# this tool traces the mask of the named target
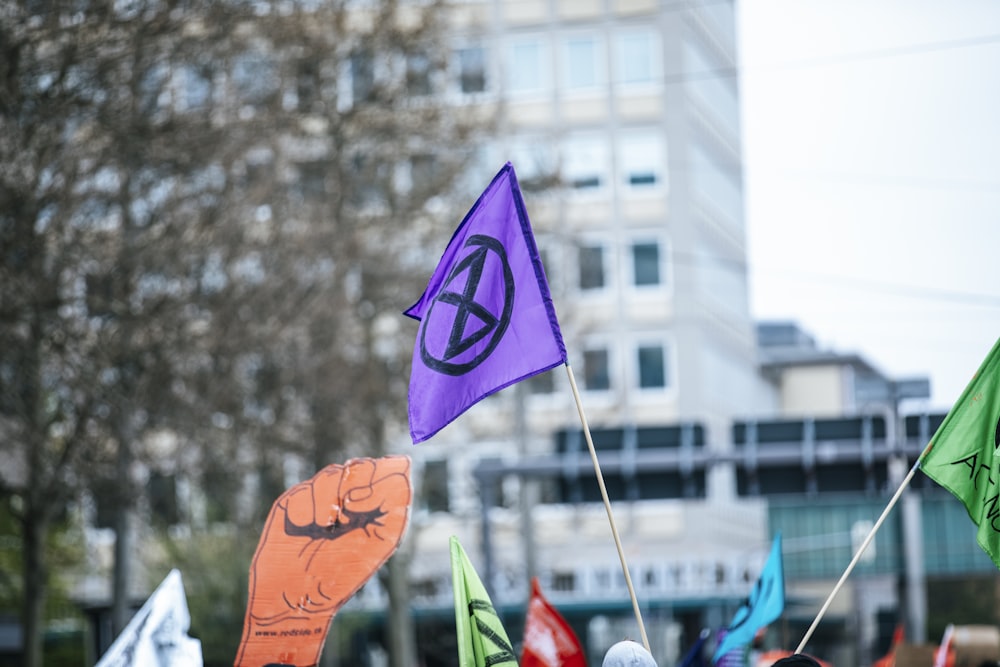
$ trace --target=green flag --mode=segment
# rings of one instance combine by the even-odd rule
[[[512,645],[502,625],[485,588],[456,537],[452,536],[450,542],[459,660],[458,667],[518,667]]]
[[[978,526],[977,542],[991,557],[996,565],[1000,567],[1000,459],[996,452],[1000,446],[1000,338],[998,340],[976,374],[938,428],[920,459],[920,469],[963,502],[973,522]]]

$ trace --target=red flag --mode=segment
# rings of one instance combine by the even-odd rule
[[[532,578],[532,592],[526,618],[522,653],[520,667],[587,667],[585,654],[573,630],[561,615],[542,595],[537,578]]]
[[[895,656],[898,646],[903,643],[905,636],[905,632],[903,624],[899,623],[895,628],[889,649],[885,655],[874,662],[873,667],[895,667]]]

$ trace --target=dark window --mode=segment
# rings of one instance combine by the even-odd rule
[[[422,484],[423,508],[429,511],[436,512],[449,512],[448,471],[447,461],[441,461],[429,461],[425,464]]]
[[[556,591],[571,592],[576,590],[575,575],[573,572],[553,572],[552,589]]]
[[[307,112],[315,111],[319,100],[320,82],[319,66],[315,61],[309,60],[299,63],[297,78],[297,99],[298,111]]]
[[[660,284],[660,260],[659,245],[654,242],[651,243],[633,243],[632,252],[634,272],[634,285],[639,286]]]
[[[581,289],[597,289],[605,286],[605,282],[603,262],[603,248],[600,246],[586,246],[580,248],[578,254],[579,260],[579,285]]]
[[[367,52],[357,52],[351,56],[350,63],[352,94],[353,103],[357,104],[363,102],[370,101],[374,91],[374,68],[371,54]]]
[[[657,177],[655,173],[651,171],[634,171],[629,173],[628,179],[630,185],[637,186],[643,186],[654,185],[657,181]]]
[[[298,189],[303,198],[311,200],[320,200],[325,196],[326,188],[326,179],[327,165],[322,162],[310,162],[298,164],[299,177],[298,184]]]
[[[592,349],[584,351],[584,385],[587,390],[610,390],[609,357],[607,349]]]
[[[176,483],[175,476],[152,472],[148,481],[147,493],[151,516],[154,524],[161,526],[170,526],[179,523],[179,514],[177,502]]]
[[[530,377],[527,381],[527,387],[530,393],[535,394],[549,394],[553,393],[555,389],[554,376],[553,370],[552,370]]]
[[[426,55],[422,54],[411,55],[407,58],[406,79],[408,94],[416,96],[423,96],[428,95],[432,92],[431,83],[431,61]]]
[[[662,346],[652,345],[638,347],[639,384],[640,388],[662,388],[666,386],[665,362],[664,350]]]
[[[457,50],[457,58],[459,69],[459,87],[462,93],[476,93],[486,91],[485,50],[481,47],[465,47]]]

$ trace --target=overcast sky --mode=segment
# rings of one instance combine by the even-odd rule
[[[794,319],[826,349],[858,353],[890,377],[930,377],[932,397],[923,404],[935,409],[949,409],[1000,335],[1000,2],[987,0],[744,0],[738,3],[747,216],[752,310],[755,319]]]

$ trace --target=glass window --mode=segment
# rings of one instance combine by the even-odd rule
[[[424,467],[422,485],[422,505],[424,509],[433,512],[449,512],[448,473],[448,462],[444,460],[426,462]]]
[[[583,351],[583,372],[585,389],[593,391],[605,391],[610,389],[609,354],[607,348],[594,348]]]
[[[644,389],[649,388],[666,388],[666,370],[664,349],[662,345],[640,345],[637,351],[639,387]]]
[[[663,142],[661,134],[655,131],[642,131],[623,134],[618,140],[620,181],[627,189],[638,190],[664,184],[665,163],[663,151]]]
[[[600,245],[581,246],[578,253],[579,273],[579,285],[581,290],[598,289],[605,286],[604,264],[603,260],[604,250]]]
[[[588,35],[574,35],[566,39],[563,50],[564,60],[563,75],[565,90],[576,90],[593,88],[602,83],[603,77],[600,43],[596,36]]]
[[[552,394],[555,390],[555,372],[552,370],[539,374],[535,375],[527,379],[526,384],[529,393],[534,394]]]
[[[485,49],[480,46],[470,46],[457,49],[455,55],[458,68],[458,84],[460,92],[468,94],[486,91],[486,64]]]
[[[536,38],[524,38],[511,43],[509,49],[507,82],[509,91],[516,93],[529,93],[543,91],[547,84],[547,50],[541,40]]]
[[[306,162],[298,164],[298,178],[297,189],[301,196],[306,199],[316,201],[322,200],[325,195],[326,190],[327,164],[322,161],[316,161],[314,162]]]
[[[374,90],[374,64],[370,53],[362,51],[354,54],[350,57],[350,64],[352,100],[356,104],[369,100]]]
[[[431,59],[425,54],[415,54],[407,57],[406,64],[406,78],[407,90],[410,95],[419,96],[429,95],[432,91],[431,82]]]
[[[177,500],[176,481],[174,476],[153,471],[150,475],[147,486],[147,496],[151,515],[154,523],[161,526],[168,526],[177,524],[180,519]]]
[[[607,143],[603,137],[593,136],[579,136],[568,139],[565,144],[562,169],[564,182],[577,191],[596,190],[606,185],[608,181],[609,152]]]
[[[507,146],[507,154],[516,170],[520,188],[524,191],[544,190],[558,182],[559,173],[557,152],[549,138],[539,135],[521,137]]]
[[[660,255],[659,244],[654,241],[644,241],[642,242],[633,242],[632,247],[633,279],[636,286],[659,285],[661,281],[660,274]]]
[[[625,32],[617,36],[617,75],[618,83],[625,84],[631,84],[650,83],[654,82],[659,72],[657,60],[659,56],[658,51],[658,43],[652,30],[643,29]]]
[[[298,111],[309,112],[314,110],[319,100],[320,88],[320,74],[318,64],[313,60],[304,60],[298,64],[297,77],[296,81],[297,103]]]

